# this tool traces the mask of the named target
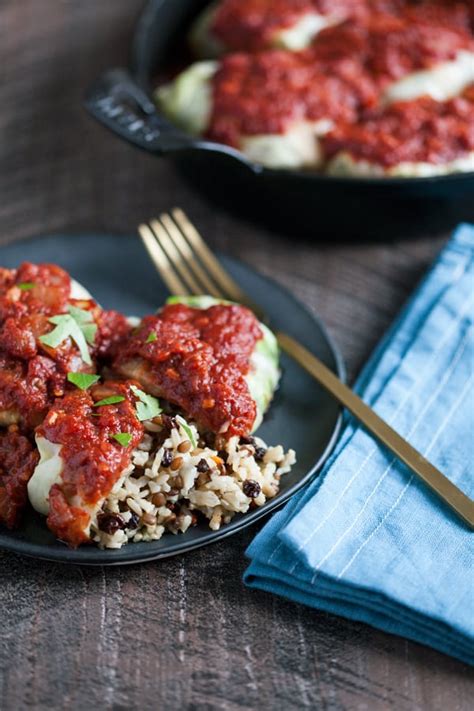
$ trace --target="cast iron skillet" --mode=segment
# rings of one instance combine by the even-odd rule
[[[151,98],[158,71],[178,58],[186,31],[193,19],[210,0],[149,0],[137,24],[132,50],[130,69],[112,69],[101,76],[87,92],[85,103],[91,114],[107,127],[132,144],[157,155],[170,155],[192,182],[214,200],[238,213],[255,217],[279,229],[291,229],[292,234],[347,236],[382,236],[431,229],[444,229],[462,219],[474,219],[474,173],[424,178],[343,178],[320,175],[311,172],[268,169],[250,162],[240,153],[227,146],[192,137],[182,132],[159,113]]]

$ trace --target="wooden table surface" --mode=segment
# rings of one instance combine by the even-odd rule
[[[70,568],[0,553],[0,708],[9,711],[27,708],[70,709],[303,709],[468,709],[473,698],[467,666],[417,644],[244,587],[245,549],[257,531],[257,526],[218,545],[159,563],[120,569]],[[125,62],[133,25],[143,3],[136,0],[3,0],[0,6],[1,47],[0,244],[40,233],[95,231],[133,233],[138,222],[178,203],[185,208],[210,242],[242,258],[288,287],[325,321],[343,352],[350,377],[354,376],[448,235],[424,234],[415,240],[373,243],[292,242],[227,215],[195,194],[181,179],[170,162],[154,159],[129,147],[94,123],[80,106],[84,88],[102,69]]]

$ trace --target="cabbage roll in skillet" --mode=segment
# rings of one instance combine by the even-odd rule
[[[323,148],[328,164],[328,172],[335,175],[376,176],[399,176],[422,177],[458,172],[474,171],[474,83],[459,96],[446,102],[437,102],[427,96],[411,101],[394,103],[377,112],[360,125],[339,125],[322,139]]]
[[[408,101],[426,95],[438,101],[445,101],[461,93],[474,79],[474,45],[466,7],[422,6],[404,8],[400,12],[374,14],[362,22],[347,21],[321,31],[310,48],[299,52],[270,50],[254,54],[242,52],[227,56],[218,61],[197,62],[184,71],[171,83],[158,88],[155,95],[158,106],[176,124],[190,133],[235,147],[256,163],[275,168],[316,168],[324,165],[319,138],[339,124],[364,122],[364,116],[374,108],[396,101]]]
[[[200,16],[190,32],[190,44],[196,55],[202,58],[214,58],[231,51],[255,51],[271,48],[282,48],[292,50],[299,50],[307,47],[320,30],[354,15],[359,15],[366,12],[367,3],[363,0],[224,0],[211,4]]]

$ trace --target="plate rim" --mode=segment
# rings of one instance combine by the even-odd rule
[[[150,554],[133,555],[133,545],[126,548],[119,560],[114,560],[113,555],[108,560],[103,558],[112,552],[100,551],[103,555],[98,558],[97,548],[92,548],[95,552],[89,555],[90,547],[71,549],[58,541],[59,545],[46,550],[45,544],[26,541],[4,534],[0,527],[0,550],[13,553],[30,558],[68,565],[81,565],[95,567],[105,566],[110,567],[126,566],[161,560],[183,554],[220,541],[240,532],[265,517],[276,512],[315,477],[324,465],[334,448],[340,435],[343,419],[343,408],[340,407],[333,429],[324,450],[318,459],[299,481],[280,497],[268,501],[261,507],[236,518],[217,531],[210,530],[194,541],[186,541],[176,537],[177,542],[168,549],[155,551],[150,541]],[[323,321],[285,287],[273,278],[255,269],[244,260],[216,249],[218,254],[252,272],[271,284],[273,288],[281,292],[299,309],[304,311],[320,330],[326,342],[335,364],[338,377],[345,382],[346,378],[346,370],[341,351],[328,331]],[[30,242],[38,242],[45,238],[67,238],[74,235],[69,232],[55,232],[29,236],[20,240],[21,245]],[[97,231],[77,232],[83,235],[101,235],[112,236],[113,232]],[[14,241],[0,245],[0,255],[3,248],[14,246],[18,242]],[[122,235],[122,237],[131,237],[130,232]]]

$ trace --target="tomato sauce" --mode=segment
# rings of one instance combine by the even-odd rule
[[[218,305],[202,310],[180,304],[167,305],[158,315],[145,317],[139,328],[123,345],[113,365],[120,372],[137,378],[156,394],[181,407],[185,413],[195,419],[205,428],[215,433],[225,432],[226,436],[247,434],[251,430],[256,417],[256,405],[250,394],[245,376],[249,371],[251,354],[262,334],[258,321],[248,309],[238,305]]]
[[[424,5],[408,7],[399,13],[376,13],[369,16],[366,21],[356,23],[348,21],[339,25],[325,29],[318,36],[313,45],[315,59],[329,63],[350,57],[357,56],[365,69],[382,90],[389,83],[399,79],[412,72],[429,68],[438,63],[452,60],[460,50],[474,51],[474,43],[469,27],[468,18],[465,7],[455,4],[451,6]]]
[[[71,280],[68,274],[58,266],[50,264],[36,264],[25,262],[16,270],[0,268],[0,323],[10,317],[15,318],[23,317],[33,313],[51,316],[65,311],[68,302],[71,286]]]
[[[399,4],[396,0],[380,0],[376,3],[369,0],[223,0],[216,10],[211,27],[212,34],[229,50],[258,51],[275,45],[277,32],[293,27],[307,15],[316,14],[341,21],[349,17],[364,17],[368,14],[371,3],[386,7],[392,7]]]
[[[394,17],[405,14],[418,22],[423,21],[436,24],[440,28],[450,25],[468,30],[474,11],[474,6],[470,3],[445,0],[366,0],[223,0],[216,10],[211,27],[211,32],[224,46],[227,50],[238,51],[259,51],[273,46],[278,32],[292,27],[308,14],[319,14],[340,22],[346,19],[355,20],[359,23],[368,21],[372,15],[383,13]]]
[[[57,400],[48,413],[43,423],[37,430],[37,435],[62,445],[61,454],[64,464],[61,484],[54,484],[50,491],[49,502],[50,509],[47,521],[49,527],[57,537],[74,547],[90,540],[86,530],[91,517],[86,507],[96,505],[108,495],[123,470],[130,463],[130,454],[143,437],[143,426],[136,416],[135,397],[131,391],[129,383],[109,381],[85,391],[76,390],[66,394],[64,398]],[[112,395],[124,396],[124,400],[119,403],[95,407],[94,403]],[[114,440],[113,435],[126,432],[132,436],[126,447]]]
[[[396,103],[358,125],[340,125],[323,138],[322,146],[325,154],[328,159],[342,151],[346,151],[356,160],[363,160],[389,168],[403,162],[427,162],[435,164],[448,162],[474,151],[474,85],[461,96],[444,103],[438,103],[426,96],[414,101]]]
[[[26,437],[21,435],[15,427],[11,427],[7,430],[0,433],[0,523],[10,528],[16,527],[20,522],[22,513],[27,503],[27,485],[40,456]]]
[[[322,119],[354,121],[362,110],[375,104],[377,95],[375,83],[364,69],[356,55],[332,62],[330,72],[326,61],[316,61],[312,49],[299,52],[289,52],[285,50],[271,50],[258,54],[235,54],[224,57],[213,81],[213,106],[208,135],[210,139],[238,147],[241,135],[272,134],[282,134],[295,122],[306,121],[315,122]]]
[[[466,7],[461,4],[404,6],[400,10],[394,2],[392,11],[388,11],[382,0],[374,6],[383,12],[371,12],[355,21],[350,20],[321,31],[308,49],[297,52],[276,49],[254,54],[241,52],[225,56],[213,78],[213,106],[207,138],[238,147],[241,136],[263,134],[283,134],[295,122],[329,119],[334,122],[355,123],[380,100],[380,94],[387,85],[412,72],[428,68],[438,63],[454,59],[460,50],[474,51],[474,46]],[[238,11],[243,12],[244,2]]]

